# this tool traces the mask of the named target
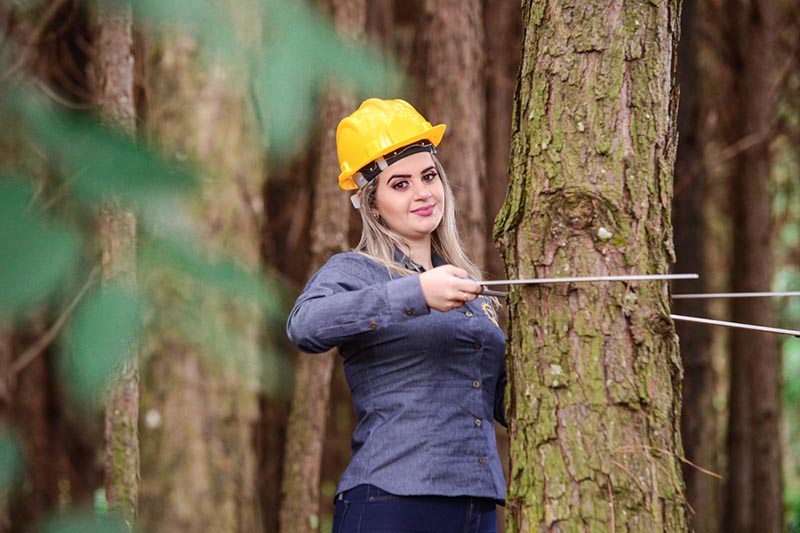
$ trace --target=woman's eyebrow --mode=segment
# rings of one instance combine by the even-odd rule
[[[411,178],[412,174],[395,174],[387,178],[387,184],[393,179],[398,179],[402,178],[407,179]],[[432,165],[420,171],[420,175],[423,175],[432,170],[435,170],[435,166]]]

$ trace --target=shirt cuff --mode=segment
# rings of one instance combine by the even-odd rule
[[[400,320],[430,314],[430,310],[425,301],[418,275],[404,277],[390,281],[386,284],[387,295],[391,316],[396,319]]]

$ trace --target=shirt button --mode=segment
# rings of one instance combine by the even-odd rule
[[[472,383],[472,387],[476,389],[480,388],[480,381],[476,380],[475,379]]]
[[[475,419],[475,421],[474,422],[476,427],[481,427],[482,425],[482,420],[480,419]]]
[[[487,463],[487,457],[483,456],[480,456],[478,459],[479,464],[484,465]]]
[[[479,349],[481,348],[481,344],[479,342],[475,342],[473,345],[473,346],[475,349]]]
[[[407,308],[406,310],[405,308],[405,313],[407,316],[411,316],[414,314],[414,310],[411,308]]]
[[[375,330],[378,326],[377,322],[372,322],[369,324],[369,328],[373,330]]]
[[[473,316],[473,312],[471,311],[466,311],[465,315],[468,317],[472,317]]]

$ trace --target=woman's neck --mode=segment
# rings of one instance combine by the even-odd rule
[[[433,269],[432,261],[431,246],[430,239],[420,241],[411,242],[407,242],[409,251],[408,256],[410,260],[422,266],[427,270]]]

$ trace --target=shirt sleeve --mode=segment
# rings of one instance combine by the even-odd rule
[[[302,351],[308,353],[323,353],[355,336],[431,312],[425,302],[418,275],[407,276],[392,280],[374,281],[370,266],[365,264],[370,259],[353,254],[341,254],[334,257],[311,278],[292,309],[287,322],[287,336]]]
[[[507,382],[507,374],[505,362],[504,361],[502,370],[497,381],[494,402],[494,418],[503,426],[507,428],[508,426],[505,407],[505,394]]]

